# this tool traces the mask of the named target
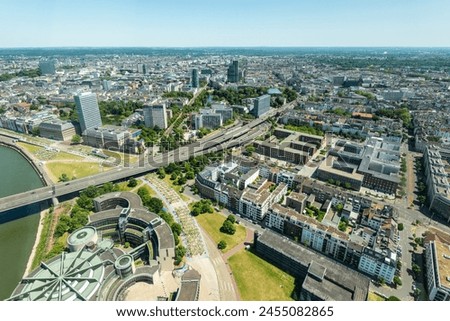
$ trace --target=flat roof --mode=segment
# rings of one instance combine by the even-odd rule
[[[339,300],[343,297],[349,300],[365,301],[367,297],[370,281],[367,277],[352,269],[330,259],[305,247],[295,243],[287,238],[266,229],[258,238],[258,242],[268,246],[287,256],[305,266],[309,266],[312,261],[326,269],[324,279],[338,287],[334,290],[341,289],[335,293],[324,292],[325,295],[330,295],[330,300]],[[322,291],[328,291],[326,285]],[[346,292],[352,293],[350,298]],[[313,282],[306,280],[312,285]]]
[[[437,266],[439,273],[439,281],[441,285],[449,289],[450,289],[450,281],[446,279],[449,277],[450,279],[450,242],[444,243],[442,239],[438,237],[435,240],[435,244],[437,260]]]

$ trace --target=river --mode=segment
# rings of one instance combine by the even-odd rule
[[[23,276],[36,236],[39,220],[39,205],[36,204],[5,212],[0,214],[0,255],[2,263],[0,266],[0,301],[8,298]],[[6,147],[0,146],[0,197],[2,197],[22,192],[44,186],[38,175],[33,168],[21,154],[14,150]]]

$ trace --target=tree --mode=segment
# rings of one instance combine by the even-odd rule
[[[236,230],[236,228],[232,222],[227,219],[226,219],[220,229],[221,232],[226,234],[233,235],[235,234]]]
[[[227,245],[226,241],[222,240],[218,243],[218,249],[222,250],[226,248],[227,246]]]
[[[155,197],[151,197],[147,203],[146,206],[148,206],[149,210],[155,213],[159,213],[162,211],[163,207],[163,203],[160,199]]]
[[[236,219],[234,215],[233,214],[229,214],[231,215],[228,215],[227,220],[234,224],[236,221]]]
[[[398,225],[398,229],[399,231],[403,231],[404,229],[404,224],[403,223],[399,223]]]
[[[384,278],[380,277],[378,281],[379,281],[380,285],[383,285],[381,286],[385,285],[385,281]]]
[[[38,127],[36,127],[32,129],[31,134],[34,136],[38,136],[40,135],[40,131]]]
[[[339,213],[341,213],[343,211],[344,205],[341,203],[339,203],[335,206],[335,210]]]
[[[342,218],[338,225],[338,229],[343,232],[345,232],[347,230],[348,222],[347,220],[343,218],[343,220]]]
[[[421,269],[419,265],[415,264],[412,265],[412,270],[415,275],[417,276],[421,271]]]
[[[194,179],[195,177],[195,173],[193,171],[190,171],[186,172],[185,178],[189,180]]]
[[[166,174],[164,168],[162,167],[160,167],[157,172],[158,178],[160,179],[164,179]]]
[[[70,179],[67,174],[63,173],[62,173],[58,180],[60,182],[68,182]]]
[[[256,151],[256,148],[252,145],[248,145],[245,150],[246,150],[246,154],[250,156],[251,154],[252,156],[252,153]]]
[[[76,203],[79,207],[88,211],[92,211],[94,208],[94,206],[92,198],[89,197],[85,194],[83,192],[77,200]]]
[[[402,281],[400,277],[398,276],[394,276],[394,277],[393,281],[396,286],[402,286]]]
[[[171,227],[172,231],[178,235],[180,235],[182,231],[182,226],[178,223],[174,223],[176,222],[172,223]]]
[[[88,197],[90,198],[94,198],[100,195],[100,191],[98,187],[91,185],[90,185],[81,193],[84,194]]]
[[[422,291],[418,288],[415,288],[414,292],[413,293],[414,298],[415,298],[417,299],[420,295]]]
[[[130,243],[129,242],[125,242],[124,244],[124,248],[129,248],[130,247]]]
[[[427,199],[425,195],[419,195],[417,198],[418,202],[423,205],[424,204],[426,203]]]
[[[138,182],[134,177],[131,177],[128,182],[127,186],[133,188],[137,186]]]
[[[178,245],[175,250],[175,265],[179,265],[182,261],[184,256],[185,256],[186,252],[186,248],[184,246],[180,245]]]
[[[61,236],[69,230],[70,216],[64,214],[62,215],[61,215],[55,229],[54,236],[58,238],[59,237]]]
[[[389,296],[391,297],[388,297],[387,301],[401,301],[398,297],[394,296]]]
[[[182,185],[186,184],[187,181],[186,176],[180,176],[178,179],[178,185]]]
[[[78,135],[76,134],[72,136],[71,143],[74,144],[80,144],[81,142],[81,137]]]

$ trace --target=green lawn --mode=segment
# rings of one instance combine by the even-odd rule
[[[291,295],[295,286],[294,281],[294,277],[286,273],[247,250],[242,250],[229,258],[228,262],[235,278],[240,294],[242,300],[247,301],[292,301]]]
[[[150,196],[153,197],[158,197],[157,193],[149,186],[146,184],[145,184],[140,187],[142,187],[148,191]],[[134,191],[137,192],[137,190]]]
[[[368,297],[368,301],[387,301],[384,298],[373,292],[369,292]]]
[[[35,145],[22,142],[17,142],[17,145],[25,149],[29,152],[33,154],[35,154],[44,149],[43,147],[37,146]]]
[[[246,237],[246,231],[244,227],[240,225],[236,224],[236,232],[234,235],[230,235],[220,232],[220,228],[225,220],[225,217],[217,213],[211,214],[202,214],[196,217],[197,221],[205,231],[209,234],[216,244],[222,240],[226,241],[227,247],[222,252],[226,252],[244,241]]]
[[[119,161],[120,164],[124,164],[125,159],[127,163],[128,164],[134,164],[138,162],[139,158],[139,156],[138,155],[130,154],[126,154],[121,152],[106,150],[102,150],[102,152],[106,155],[115,159]]]
[[[190,201],[190,198],[182,193],[180,192],[183,186],[173,184],[174,181],[170,180],[170,175],[166,174],[165,178],[163,180],[165,183],[175,191],[176,191],[183,201],[188,202]],[[187,188],[189,187],[184,187]]]
[[[64,152],[57,152],[53,150],[46,150],[42,147],[31,144],[20,142],[16,143],[21,147],[25,149],[29,152],[36,156],[39,160],[55,160],[70,161],[74,161],[83,160],[83,157],[76,155]]]
[[[102,171],[102,169],[99,163],[91,162],[66,162],[63,161],[59,162],[52,162],[45,164],[45,166],[49,175],[54,182],[57,182],[59,177],[64,173],[71,179],[74,177],[80,178],[96,174]],[[103,171],[107,170],[107,168],[103,167]]]
[[[76,155],[64,152],[59,152],[55,154],[55,155],[51,157],[51,160],[83,160],[83,157]]]

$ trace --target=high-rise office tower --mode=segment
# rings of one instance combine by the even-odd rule
[[[145,74],[143,75],[147,74],[147,69],[146,64],[139,63],[137,66],[138,73]]]
[[[254,108],[251,110],[251,114],[258,118],[266,113],[270,110],[270,95],[265,95],[255,98],[254,103]]]
[[[39,68],[41,75],[46,75],[55,74],[56,72],[55,61],[53,60],[41,60],[39,63]]]
[[[232,64],[229,65],[227,73],[227,81],[231,83],[237,83],[240,81],[239,66],[239,62],[237,61],[233,61]]]
[[[195,69],[192,69],[191,80],[191,87],[194,88],[198,88],[199,86],[199,72],[197,68],[193,68]]]
[[[161,129],[165,129],[168,127],[167,122],[167,117],[166,106],[164,103],[162,104],[146,106],[143,107],[144,117],[145,126],[150,127],[152,128],[156,126]]]
[[[74,98],[76,105],[76,109],[78,113],[81,130],[83,132],[89,128],[93,128],[102,126],[102,122],[96,94],[88,92],[90,93],[82,93],[78,95],[74,96]]]

